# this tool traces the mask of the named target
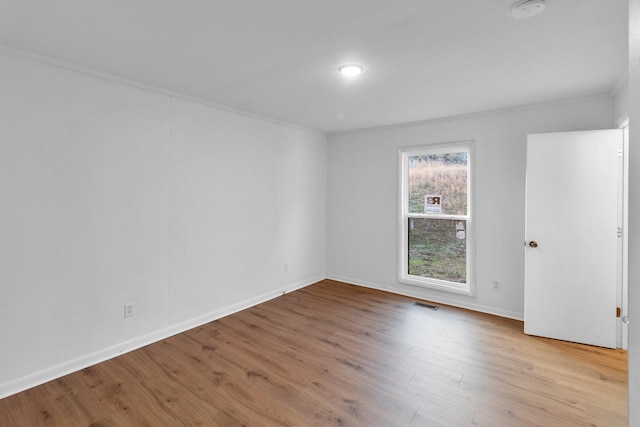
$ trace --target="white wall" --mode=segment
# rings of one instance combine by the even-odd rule
[[[638,404],[640,400],[640,263],[640,211],[640,0],[629,0],[629,29],[630,33],[629,46],[629,132],[630,139],[629,146],[629,278],[629,351],[628,355],[629,377],[629,426],[640,426],[640,408]]]
[[[2,52],[0,56],[0,364],[0,398],[52,378],[324,278],[326,262],[326,136],[197,103],[157,91],[144,89]],[[135,303],[136,316],[124,319],[124,303]]]
[[[526,134],[533,133],[584,130],[615,127],[613,99],[608,97],[475,116],[358,132],[330,135],[328,147],[328,276],[340,280],[520,319],[523,315],[525,168]],[[476,140],[476,268],[477,286],[475,298],[448,294],[397,283],[397,215],[398,192],[397,149],[401,147],[471,139]],[[491,283],[497,280],[503,285],[501,291],[492,290]]]

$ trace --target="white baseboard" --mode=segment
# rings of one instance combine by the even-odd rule
[[[523,314],[493,308],[471,303],[464,303],[443,297],[422,294],[403,289],[336,275],[318,275],[308,279],[214,311],[190,319],[96,352],[63,363],[5,383],[0,384],[0,399],[20,392],[123,354],[162,340],[177,334],[254,306],[295,290],[300,289],[327,278],[353,285],[365,287],[452,306],[523,321]]]
[[[159,341],[188,330],[259,304],[325,279],[325,275],[318,275],[305,280],[223,308],[216,310],[153,332],[101,350],[63,363],[8,382],[0,384],[0,399],[4,398],[69,374]]]
[[[525,320],[522,313],[498,309],[468,302],[463,302],[448,298],[444,295],[435,295],[432,293],[426,295],[418,290],[414,291],[407,289],[387,286],[376,283],[351,278],[337,275],[330,275],[326,278],[350,284],[384,291],[428,301],[452,306],[484,313],[521,321]]]

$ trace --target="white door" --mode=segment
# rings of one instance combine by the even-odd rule
[[[616,348],[616,311],[618,227],[618,179],[620,160],[618,151],[622,146],[622,134],[620,130],[600,130],[592,131],[529,135],[527,141],[525,259],[525,333],[540,336],[612,348]]]

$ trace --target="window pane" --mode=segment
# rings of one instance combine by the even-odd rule
[[[468,155],[466,151],[448,153],[416,155],[408,158],[409,213],[428,213],[454,215],[467,215],[467,189]]]
[[[409,252],[408,267],[410,275],[449,281],[459,283],[466,283],[466,221],[424,218],[408,218]]]

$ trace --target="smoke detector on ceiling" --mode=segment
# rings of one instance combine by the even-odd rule
[[[517,19],[523,19],[530,18],[537,15],[543,11],[545,7],[545,0],[525,0],[513,6],[512,13],[513,17]]]

